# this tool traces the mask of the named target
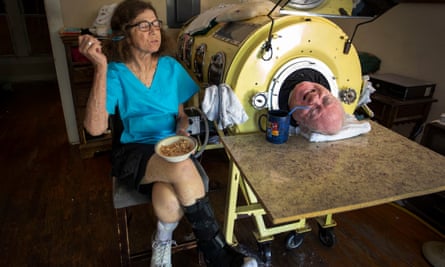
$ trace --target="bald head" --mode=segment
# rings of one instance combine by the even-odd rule
[[[344,111],[341,102],[334,96],[331,93],[328,89],[317,83],[309,82],[305,81],[297,84],[291,92],[289,96],[289,108],[291,109],[297,106],[308,106],[311,108],[307,110],[296,110],[292,115],[294,119],[298,122],[300,126],[305,127],[313,131],[331,135],[338,133],[341,129],[344,122]]]

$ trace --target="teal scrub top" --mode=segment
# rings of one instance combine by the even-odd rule
[[[178,106],[184,103],[192,97],[199,89],[199,87],[182,66],[174,58],[167,56],[161,56],[158,61],[158,65],[155,72],[151,86],[149,88],[141,82],[125,64],[118,62],[111,62],[108,64],[107,83],[107,94],[106,109],[109,114],[115,114],[115,107],[118,107],[124,128],[121,138],[121,143],[140,143],[153,144],[166,137],[175,135],[176,129],[176,117],[178,113]]]

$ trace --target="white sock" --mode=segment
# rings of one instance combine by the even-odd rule
[[[156,240],[164,241],[171,240],[172,240],[173,232],[176,228],[178,224],[178,222],[170,223],[166,223],[159,221],[158,220],[157,225]]]

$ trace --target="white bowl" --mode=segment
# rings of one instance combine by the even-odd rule
[[[189,158],[192,153],[194,153],[197,148],[197,143],[195,139],[191,137],[183,136],[171,136],[159,141],[155,146],[155,152],[160,156],[170,162],[179,162]],[[169,152],[170,150],[171,155],[166,155],[165,150],[169,147],[167,146],[171,146]],[[174,147],[174,142],[182,145],[178,147]]]

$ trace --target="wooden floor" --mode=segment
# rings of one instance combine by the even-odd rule
[[[13,86],[12,90],[0,91],[0,163],[2,176],[0,183],[0,266],[119,266],[119,255],[114,213],[111,198],[111,187],[109,158],[107,153],[85,160],[80,159],[77,147],[68,143],[61,104],[57,86],[52,83],[38,83]],[[304,243],[297,249],[287,251],[284,246],[286,234],[278,235],[272,243],[273,266],[430,266],[423,256],[421,249],[424,242],[432,240],[444,240],[444,236],[405,210],[393,204],[379,206],[333,215],[338,224],[335,230],[337,242],[332,248],[324,247],[318,239],[317,229],[311,219],[313,230],[305,235]],[[214,184],[220,185],[209,194],[219,221],[223,221],[228,162],[222,150],[205,151],[202,162]],[[154,221],[149,205],[133,209],[131,235],[136,248],[149,247]],[[236,221],[236,231],[239,241],[249,250],[256,252],[256,242],[251,233],[253,223],[248,218]],[[198,252],[194,249],[177,253],[173,256],[174,266],[198,266]],[[185,220],[177,232],[188,233],[188,226]],[[135,266],[149,266],[148,262],[141,262]]]

